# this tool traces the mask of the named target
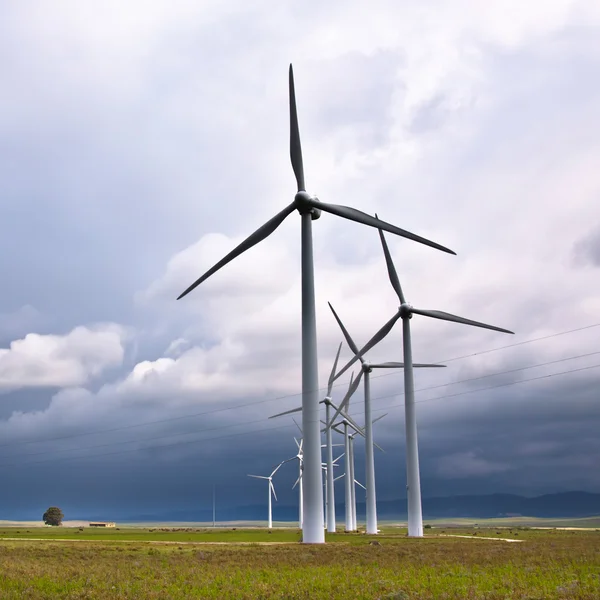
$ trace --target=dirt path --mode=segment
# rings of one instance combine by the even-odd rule
[[[456,534],[439,534],[439,537],[453,537],[469,539],[479,539],[490,540],[510,542],[514,542],[518,543],[523,542],[526,540],[513,539],[509,538],[499,538],[479,536],[460,535]]]

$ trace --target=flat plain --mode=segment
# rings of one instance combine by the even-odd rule
[[[261,599],[269,598],[386,599],[479,599],[576,600],[600,598],[600,530],[533,529],[524,527],[472,528],[427,528],[425,539],[408,539],[404,528],[385,526],[379,536],[343,533],[327,536],[328,545],[319,546],[299,545],[300,531],[276,527],[271,534],[266,529],[163,527],[146,528],[122,527],[117,529],[14,527],[0,529],[0,598],[5,599],[95,598],[104,599],[164,599],[212,598]]]

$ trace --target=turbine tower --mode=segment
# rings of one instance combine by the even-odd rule
[[[364,374],[364,385],[365,439],[366,512],[366,534],[378,534],[376,499],[375,472],[372,425],[370,389],[370,375],[373,369],[378,368],[388,369],[393,368],[403,368],[404,364],[400,362],[388,362],[375,364],[365,361],[363,357],[359,356],[361,364],[361,372],[358,379]],[[352,338],[331,304],[328,304],[353,354],[357,355],[359,350]],[[446,365],[430,364],[418,364],[412,366],[417,367],[443,367]],[[333,418],[334,420],[345,405],[343,401]]]
[[[451,254],[455,254],[452,250],[371,216],[356,209],[345,206],[323,203],[306,191],[297,113],[292,65],[290,65],[289,74],[290,118],[290,156],[297,184],[297,192],[292,202],[253,233],[187,288],[178,298],[182,298],[211,276],[238,256],[271,235],[291,213],[297,210],[301,215],[302,361],[302,426],[305,442],[304,464],[305,468],[303,543],[324,543],[323,492],[321,481],[321,454],[320,450],[317,345],[312,234],[312,220],[318,219],[323,211],[372,227],[376,227]]]
[[[423,537],[423,529],[421,494],[416,416],[414,394],[414,381],[412,355],[410,320],[414,314],[420,315],[442,320],[464,324],[510,334],[515,333],[509,330],[475,321],[437,310],[428,310],[416,308],[406,302],[382,229],[380,228],[379,233],[385,257],[390,282],[400,301],[400,306],[397,312],[341,370],[335,377],[339,377],[368,351],[386,337],[398,320],[402,318],[403,332],[405,419],[406,441],[407,487],[408,519],[408,535],[412,537]]]

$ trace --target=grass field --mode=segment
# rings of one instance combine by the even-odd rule
[[[325,546],[298,545],[299,531],[292,529],[278,531],[218,529],[173,530],[125,528],[111,530],[68,528],[0,528],[0,599],[78,598],[121,599],[151,598],[156,599],[220,598],[253,599],[274,598],[381,599],[558,599],[600,599],[600,531],[579,531],[543,530],[523,528],[492,529],[474,528],[430,529],[425,539],[408,539],[403,529],[386,527],[378,537],[344,533],[329,537]],[[520,539],[522,543],[507,543],[505,539]]]

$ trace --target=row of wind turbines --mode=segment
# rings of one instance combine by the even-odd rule
[[[375,366],[365,362],[364,355],[389,334],[398,320],[402,319],[406,443],[408,516],[409,536],[423,536],[416,415],[414,401],[413,364],[412,358],[410,320],[414,314],[470,325],[507,333],[514,332],[440,311],[417,309],[406,302],[383,232],[385,231],[451,254],[456,253],[441,245],[350,207],[325,203],[306,192],[295,95],[293,71],[290,64],[289,75],[290,126],[290,156],[297,184],[297,192],[292,202],[248,237],[185,290],[177,299],[182,298],[231,261],[272,234],[293,211],[297,210],[301,216],[302,372],[302,432],[303,436],[302,463],[302,539],[304,543],[325,543],[325,537],[322,474],[320,401],[319,396],[312,232],[312,221],[319,219],[322,211],[378,229],[382,243],[391,284],[400,302],[399,309],[362,349],[358,349],[344,328],[344,335],[354,354],[353,358],[333,376],[333,381],[342,376],[355,362],[360,361],[361,371],[350,387],[357,388],[362,377],[365,381],[365,435],[367,458],[367,528],[376,521],[372,423],[370,412],[369,374]],[[334,420],[343,412],[343,419],[350,423],[346,409],[351,395],[346,397],[338,407],[334,407],[329,393],[324,403],[327,411],[336,410],[331,420],[326,416],[326,435],[331,432]],[[331,445],[327,443],[327,482],[333,477],[333,467],[330,452]],[[333,485],[326,485],[328,493],[333,493]],[[328,512],[335,503],[329,497]]]
[[[357,527],[356,508],[356,485],[367,491],[366,486],[359,482],[356,478],[354,467],[354,438],[359,434],[365,438],[364,428],[360,427],[348,413],[350,399],[357,389],[360,380],[351,378],[348,390],[342,401],[345,407],[338,407],[331,400],[332,389],[335,378],[335,370],[337,365],[342,344],[340,343],[328,383],[327,396],[320,402],[326,406],[326,420],[321,422],[326,426],[322,431],[326,433],[326,443],[321,447],[326,448],[327,461],[321,465],[325,476],[325,510],[327,532],[336,533],[335,495],[334,482],[345,477],[345,531],[356,531]],[[302,528],[302,439],[299,445],[296,440],[299,450],[299,455],[281,462],[273,471],[270,476],[264,476],[248,475],[252,477],[270,480],[282,465],[296,458],[300,459],[300,475],[291,489],[300,484],[300,506],[299,523]],[[345,456],[345,472],[334,478],[334,467],[338,467],[337,462]],[[344,436],[344,444],[332,444],[332,430]],[[272,419],[300,411],[303,407],[299,407],[268,417]],[[344,446],[344,452],[333,460],[333,450],[334,446]],[[272,527],[272,509],[271,498],[269,494],[269,527]],[[387,413],[373,420],[371,425],[385,417]],[[334,416],[330,417],[330,407],[337,411]],[[274,487],[270,486],[271,493],[275,496]],[[383,451],[379,445],[373,442],[373,445]],[[336,423],[337,415],[341,416],[341,420]],[[298,428],[302,431],[294,419]],[[377,525],[375,520],[375,530]]]

